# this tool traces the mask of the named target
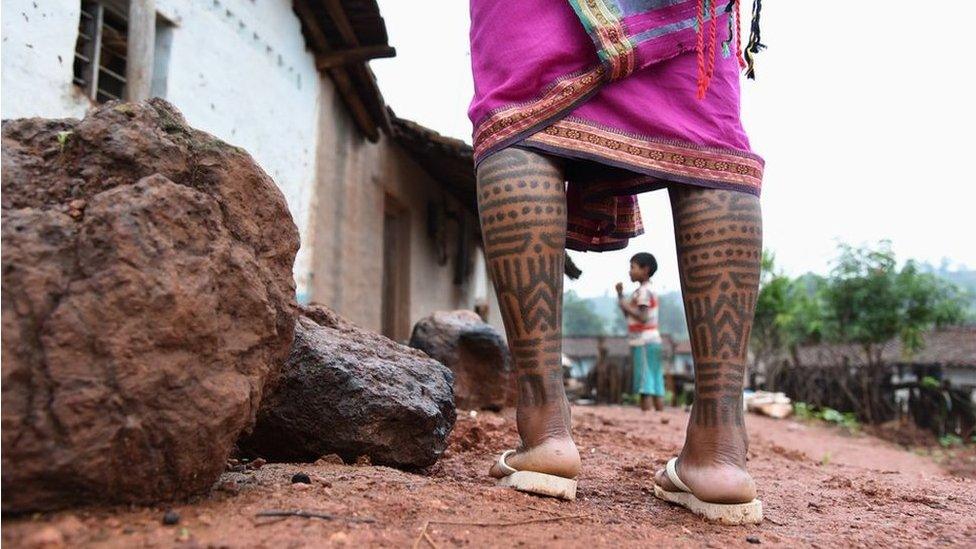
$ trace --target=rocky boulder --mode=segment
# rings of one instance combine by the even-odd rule
[[[242,450],[275,461],[313,461],[326,454],[337,454],[349,463],[367,455],[373,464],[410,468],[426,467],[434,464],[444,451],[456,417],[452,391],[452,375],[449,369],[420,352],[353,325],[324,306],[305,307],[297,323],[291,354],[275,387],[262,402],[253,433],[238,443]]]
[[[497,330],[484,322],[475,312],[464,310],[436,312],[418,321],[414,327],[409,344],[449,367],[454,374],[454,392],[456,405],[463,409],[497,409],[514,404],[514,374],[510,352],[504,340]]]
[[[298,234],[281,192],[246,152],[189,127],[178,111],[161,99],[139,104],[111,103],[94,110],[82,120],[25,119],[2,122],[2,482],[4,511],[40,510],[92,502],[144,503],[181,498],[209,490],[241,432],[252,424],[266,384],[287,356],[293,334],[296,308],[292,266],[298,247]]]

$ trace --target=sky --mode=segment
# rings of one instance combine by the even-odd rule
[[[766,159],[762,199],[765,247],[775,254],[777,265],[788,274],[828,273],[839,242],[863,245],[889,239],[898,258],[976,268],[976,82],[972,54],[971,23],[976,17],[976,2],[933,1],[912,9],[899,9],[891,3],[826,0],[819,2],[765,2],[762,14],[762,38],[769,48],[757,57],[757,81],[743,80],[742,119],[755,151]],[[465,113],[473,92],[468,39],[468,3],[461,0],[424,0],[425,9],[418,13],[414,2],[378,0],[397,57],[371,62],[384,97],[398,115],[470,143],[471,125]],[[618,252],[570,254],[585,274],[565,286],[583,296],[601,296],[626,276],[629,257],[639,251],[650,251],[658,258],[659,270],[653,281],[659,292],[679,289],[670,208],[665,190],[639,196],[646,233]]]

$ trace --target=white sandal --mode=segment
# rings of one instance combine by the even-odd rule
[[[574,500],[576,496],[577,482],[576,480],[553,475],[529,471],[519,471],[506,464],[506,458],[516,452],[516,450],[506,450],[498,459],[497,464],[499,469],[507,475],[497,480],[497,485],[511,487],[520,491],[569,500]]]
[[[669,491],[665,490],[655,483],[654,492],[655,496],[665,501],[682,506],[710,521],[731,525],[752,524],[762,523],[763,517],[762,501],[756,499],[748,503],[734,504],[724,504],[704,502],[698,499],[687,485],[678,477],[675,466],[677,458],[673,458],[667,462],[665,473],[670,481],[680,491]]]

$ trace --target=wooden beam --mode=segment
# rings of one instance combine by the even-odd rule
[[[312,11],[305,0],[294,0],[294,7],[298,12],[300,17],[305,23],[313,41],[317,49],[324,51],[331,51],[331,48],[326,37],[318,23]]]
[[[359,45],[358,39],[347,17],[340,0],[323,0],[327,11],[337,28],[340,34],[349,47],[355,47]]]
[[[361,131],[371,141],[376,141],[379,137],[378,127],[359,96],[346,69],[340,66],[327,71],[335,84],[337,89]],[[301,18],[305,23],[316,48],[320,54],[327,54],[333,51],[313,12],[308,5],[306,0],[295,0],[294,5]]]
[[[321,0],[324,5],[329,16],[332,20],[348,48],[354,48],[360,45],[354,29],[349,21],[341,0]],[[366,82],[372,96],[378,98],[380,104],[375,107],[374,119],[386,133],[391,133],[391,123],[385,107],[382,103],[382,95],[379,90],[372,71],[364,65],[355,68],[355,73],[360,74],[360,80]]]
[[[384,103],[384,99],[376,81],[372,71],[366,64],[361,64],[353,66],[361,75],[361,80],[366,82],[369,96],[375,100],[375,108],[371,109],[373,115],[373,119],[388,135],[392,132],[392,128],[387,107]]]
[[[156,19],[155,0],[130,0],[128,12],[128,34],[127,39],[125,99],[129,101],[141,101],[149,98],[150,94],[153,75],[155,40],[155,25]]]
[[[357,91],[347,71],[343,67],[339,67],[327,71],[330,75],[345,103],[352,113],[360,129],[370,142],[376,142],[379,138],[379,131],[376,123],[368,111]]]
[[[372,59],[394,57],[396,54],[396,50],[389,46],[380,45],[376,46],[370,46],[360,47],[344,50],[339,50],[316,56],[316,65],[318,69],[323,70],[329,69],[354,63],[359,63],[368,61]]]

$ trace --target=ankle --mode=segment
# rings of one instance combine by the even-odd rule
[[[731,466],[742,469],[746,468],[746,457],[748,449],[748,441],[744,428],[738,427],[731,427],[727,429],[695,428],[692,424],[688,430],[684,447],[681,456],[681,461],[698,466]]]
[[[518,408],[517,413],[517,421],[519,433],[525,445],[530,446],[537,446],[549,440],[568,440],[572,441],[571,430],[568,413],[554,407],[548,407],[544,409],[532,409]]]

